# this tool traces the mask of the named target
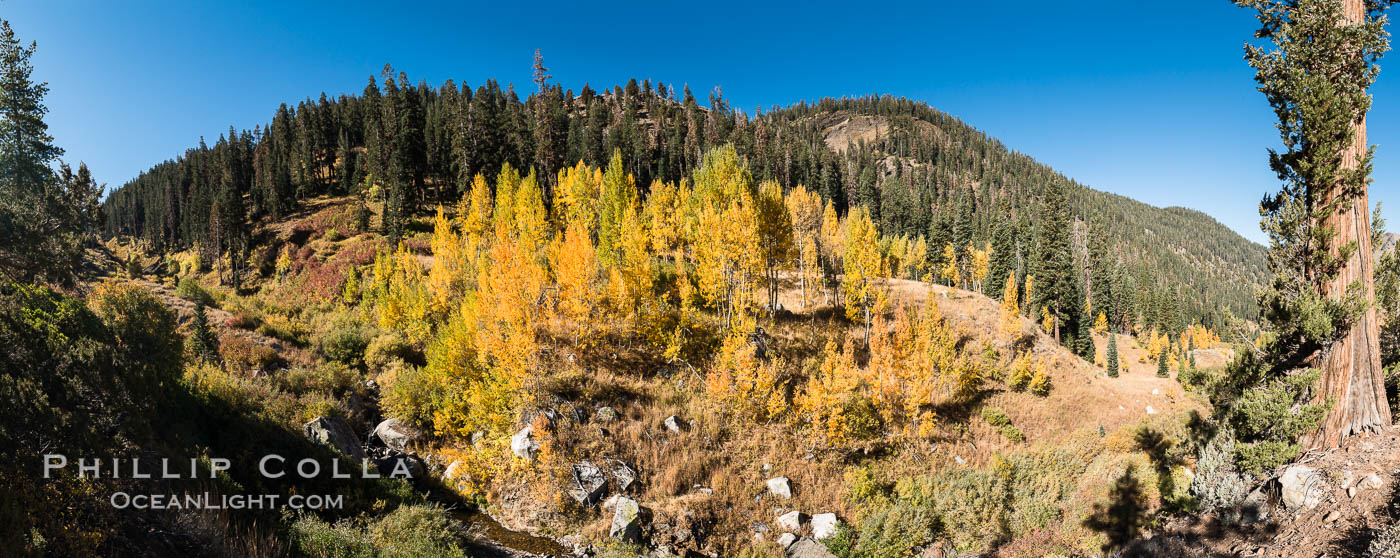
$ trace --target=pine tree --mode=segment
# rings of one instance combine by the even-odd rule
[[[194,313],[191,323],[190,345],[196,357],[207,362],[218,362],[218,341],[208,322],[207,310],[203,300],[196,300]]]
[[[1118,377],[1119,373],[1119,357],[1116,339],[1117,335],[1113,333],[1108,333],[1108,342],[1106,350],[1106,368],[1108,377]]]
[[[48,91],[48,84],[34,82],[31,77],[33,69],[30,61],[37,45],[23,46],[8,22],[0,18],[0,274],[15,280],[65,279],[72,275],[72,264],[81,251],[84,229],[79,191],[65,192],[64,185],[53,173],[52,166],[64,152],[53,143],[44,119],[47,109],[42,102]],[[84,188],[88,185],[72,181],[71,186]]]
[[[1036,279],[1035,304],[1046,309],[1053,318],[1053,331],[1049,332],[1055,340],[1063,342],[1061,326],[1070,326],[1069,333],[1075,333],[1077,329],[1079,311],[1082,306],[1076,275],[1073,270],[1070,236],[1071,219],[1065,196],[1065,185],[1060,181],[1056,181],[1045,187],[1042,211],[1042,221],[1038,228],[1036,265],[1034,271]]]
[[[1159,352],[1158,356],[1157,377],[1169,377],[1168,360],[1168,353],[1170,352],[1164,349]]]
[[[1256,81],[1276,113],[1284,151],[1270,151],[1270,165],[1284,185],[1261,204],[1262,224],[1270,239],[1269,266],[1275,277],[1259,303],[1272,341],[1246,372],[1236,374],[1236,388],[1247,395],[1278,381],[1287,384],[1286,375],[1301,363],[1320,371],[1320,384],[1312,391],[1312,408],[1333,401],[1322,424],[1299,440],[1305,448],[1323,450],[1337,447],[1343,437],[1388,426],[1391,422],[1379,352],[1373,281],[1371,234],[1367,193],[1373,151],[1367,146],[1365,118],[1372,100],[1367,91],[1378,75],[1377,59],[1389,49],[1384,12],[1389,3],[1327,0],[1235,0],[1238,5],[1257,10],[1262,26],[1255,36],[1272,42],[1273,48],[1248,44],[1245,57],[1256,72]],[[1284,444],[1313,426],[1303,425],[1285,433],[1278,429],[1236,432],[1241,442]]]

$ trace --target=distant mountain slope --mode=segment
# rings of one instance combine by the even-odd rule
[[[1117,326],[1179,330],[1195,320],[1218,326],[1226,313],[1252,318],[1256,313],[1253,291],[1265,278],[1264,250],[1199,212],[1177,208],[1162,209],[1084,187],[951,116],[920,102],[884,96],[820,100],[749,116],[731,108],[717,90],[703,108],[689,91],[635,81],[598,92],[586,86],[578,94],[555,85],[521,100],[514,89],[489,80],[476,89],[450,81],[438,88],[399,78],[372,82],[362,95],[310,100],[277,109],[269,124],[252,131],[231,130],[211,147],[202,142],[179,158],[158,165],[112,193],[105,202],[108,234],[135,236],[157,250],[200,245],[211,259],[251,249],[241,238],[252,221],[282,218],[302,201],[322,194],[360,193],[370,176],[405,213],[421,212],[459,198],[475,173],[493,177],[504,164],[540,171],[548,188],[559,169],[579,160],[602,166],[617,151],[643,190],[654,180],[677,181],[690,177],[708,147],[731,142],[748,161],[757,180],[774,179],[787,188],[802,184],[819,192],[842,212],[855,203],[869,206],[884,234],[928,237],[936,261],[945,242],[987,244],[999,223],[1014,223],[1015,268],[1021,276],[1030,268],[1040,200],[1049,185],[1066,184],[1077,224],[1076,253],[1098,310],[1106,309]],[[993,276],[988,283],[995,289],[1005,278]]]

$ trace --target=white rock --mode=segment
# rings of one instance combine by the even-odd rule
[[[785,533],[778,537],[776,542],[781,548],[786,549],[796,541],[798,537],[791,533]]]
[[[625,497],[620,497],[615,504],[613,521],[610,527],[609,535],[620,540],[635,542],[639,541],[641,532],[640,525],[640,507],[636,501]]]
[[[794,510],[779,516],[776,521],[778,528],[790,532],[795,532],[800,530],[802,526],[806,523],[807,517],[799,511]]]
[[[1379,489],[1384,485],[1384,481],[1375,473],[1371,473],[1362,478],[1358,483],[1358,487],[1362,489]]]
[[[664,418],[664,426],[670,431],[674,433],[679,433],[687,429],[689,425],[687,422],[674,415]]]
[[[1153,414],[1157,414],[1157,412],[1152,406],[1149,405],[1145,407],[1146,414],[1152,415]]]
[[[1321,475],[1310,467],[1295,465],[1287,469],[1279,479],[1283,503],[1290,509],[1313,508],[1321,502],[1326,490],[1326,484]]]
[[[822,540],[835,535],[839,525],[839,521],[834,513],[820,513],[812,516],[810,523],[812,528],[811,537],[817,540]]]
[[[966,462],[961,456],[955,455],[954,458],[955,463],[959,465],[964,465],[967,463]]]
[[[518,457],[532,462],[541,445],[532,438],[533,430],[533,426],[527,426],[515,434],[512,438],[511,443],[511,451]]]
[[[1154,388],[1151,393],[1153,394],[1151,395],[1157,395],[1159,394],[1159,390]]]
[[[785,499],[790,499],[792,495],[791,481],[786,477],[776,477],[767,481],[767,488],[772,495]]]

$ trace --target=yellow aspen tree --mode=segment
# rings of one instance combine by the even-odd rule
[[[1097,316],[1094,323],[1093,328],[1096,331],[1102,333],[1107,331],[1108,327],[1106,315],[1104,312],[1100,311]]]
[[[494,230],[497,234],[504,233],[508,235],[515,226],[514,214],[516,206],[516,197],[515,192],[521,181],[520,173],[508,163],[504,163],[496,181],[495,197],[497,202],[494,206],[491,220]]]
[[[427,339],[431,331],[430,312],[430,298],[425,270],[415,255],[401,245],[394,253],[380,252],[377,256],[372,268],[373,277],[368,294],[378,326],[383,329],[402,333],[412,342],[421,342]]]
[[[478,270],[477,265],[491,233],[491,218],[493,210],[492,192],[484,176],[479,173],[473,177],[471,188],[460,204],[465,206],[465,211],[459,213],[457,218],[460,220],[464,246],[463,250],[467,265],[466,281],[474,284]]]
[[[820,195],[799,185],[787,194],[786,204],[793,231],[794,243],[796,248],[798,281],[800,290],[800,307],[805,310],[808,302],[808,284],[819,280],[821,236],[823,220],[823,207]]]
[[[776,181],[767,181],[760,185],[756,200],[755,217],[757,221],[757,235],[766,285],[766,309],[770,316],[776,316],[778,300],[780,272],[788,268],[795,249],[792,222],[786,206],[781,187]]]
[[[1018,288],[1015,271],[1009,271],[1001,303],[1001,330],[1003,335],[1010,336],[1014,335],[1020,330],[1020,313],[1018,295]]]
[[[786,393],[778,379],[785,362],[777,358],[766,361],[757,358],[754,347],[747,339],[757,326],[752,318],[745,318],[727,334],[713,363],[705,376],[705,394],[712,407],[722,414],[751,421],[769,421],[782,415],[788,408]]]
[[[653,276],[652,266],[651,243],[647,228],[637,206],[633,205],[624,212],[615,246],[616,259],[614,264],[609,270],[609,280],[613,302],[621,318],[633,318],[643,298],[651,292]]]
[[[924,237],[920,234],[910,245],[904,263],[906,270],[906,274],[909,279],[920,281],[924,281],[928,264],[928,246]]]
[[[877,281],[883,274],[878,246],[878,234],[865,206],[858,206],[850,212],[845,222],[843,243],[845,248],[842,287],[845,294],[845,309],[848,319],[859,320],[866,327],[866,341],[868,344],[873,314],[882,311],[887,298]]]
[[[601,172],[581,161],[573,167],[560,169],[558,175],[553,208],[557,230],[563,232],[576,223],[591,237],[597,226],[597,207],[601,190]]]
[[[1022,311],[1027,312],[1034,321],[1035,313],[1032,307],[1032,302],[1034,299],[1034,275],[1027,275],[1023,295],[1021,307]]]
[[[970,273],[974,288],[978,293],[982,292],[982,285],[990,270],[990,261],[992,253],[992,249],[989,242],[981,249],[977,249],[973,245],[969,245],[968,250],[971,260],[970,267]]]
[[[762,276],[762,261],[755,204],[756,191],[748,168],[740,159],[732,146],[726,145],[709,151],[695,175],[695,211],[694,244],[697,285],[708,304],[717,308],[725,319],[727,329],[733,329],[736,316],[749,314],[755,301],[756,287]]]
[[[848,438],[847,417],[845,411],[845,398],[857,390],[861,379],[854,361],[854,351],[848,346],[838,352],[834,341],[829,341],[823,351],[822,360],[817,373],[810,378],[795,401],[799,416],[811,425],[815,438],[826,445],[838,445]]]
[[[940,269],[940,276],[949,283],[950,286],[956,287],[960,285],[960,266],[958,252],[955,246],[951,243],[946,243],[943,248],[943,259],[944,263]]]
[[[821,230],[821,244],[819,250],[820,264],[824,280],[825,304],[840,304],[840,293],[835,289],[840,285],[836,281],[836,275],[843,269],[844,241],[843,226],[837,214],[834,204],[828,200],[823,210]]]
[[[601,196],[598,202],[598,216],[599,226],[597,235],[599,259],[606,268],[615,264],[619,256],[618,246],[626,213],[639,202],[634,178],[623,169],[621,150],[615,149],[607,168],[603,175]]]
[[[433,259],[428,276],[428,286],[431,298],[432,312],[437,315],[445,316],[455,304],[456,298],[463,292],[465,275],[468,264],[464,253],[465,245],[453,222],[447,218],[441,206],[438,206],[434,221],[434,231],[430,245]]]
[[[572,221],[564,233],[556,239],[551,249],[551,264],[558,287],[558,298],[556,308],[556,316],[562,326],[572,337],[575,345],[588,342],[593,330],[594,315],[601,297],[598,288],[599,269],[595,249],[584,221]]]

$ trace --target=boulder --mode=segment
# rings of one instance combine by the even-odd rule
[[[810,522],[812,529],[811,534],[814,539],[819,540],[823,540],[835,535],[840,524],[838,519],[834,513],[822,513],[813,515]]]
[[[773,495],[784,499],[788,499],[792,498],[792,492],[791,481],[786,477],[778,477],[767,480],[766,482],[769,493]]]
[[[625,491],[637,480],[637,472],[620,460],[611,460],[609,472],[616,486],[619,491]]]
[[[1362,489],[1379,489],[1384,485],[1384,481],[1375,473],[1371,473],[1362,478],[1358,483],[1357,486]]]
[[[786,550],[786,556],[789,558],[837,558],[824,545],[810,538],[802,537],[793,542]]]
[[[1260,488],[1253,491],[1245,498],[1241,505],[1240,521],[1245,524],[1267,521],[1272,506],[1268,495],[1264,489]]]
[[[407,470],[410,479],[422,478],[426,476],[426,464],[415,455],[399,452],[395,452],[383,457],[374,460],[377,469],[383,476],[389,476],[398,471],[400,475]],[[403,478],[401,475],[394,478]]]
[[[406,421],[396,418],[390,418],[381,422],[376,426],[371,435],[371,439],[377,439],[390,449],[401,451],[406,451],[410,445],[419,441],[423,438],[423,432]]]
[[[1308,466],[1296,465],[1288,468],[1279,479],[1282,502],[1290,509],[1310,509],[1316,507],[1322,500],[1326,491],[1326,483],[1321,474]]]
[[[309,439],[318,444],[330,446],[345,455],[358,461],[365,458],[365,454],[352,430],[342,417],[318,417],[304,425],[304,433]]]
[[[533,426],[527,426],[515,434],[511,440],[511,450],[515,456],[532,462],[541,445],[533,439]]]
[[[606,485],[606,478],[602,470],[587,460],[572,466],[571,484],[567,491],[570,496],[578,503],[585,506],[591,506],[598,503],[602,496]]]
[[[807,520],[807,516],[799,511],[794,510],[782,515],[777,518],[776,523],[779,529],[789,532],[795,532],[800,530]]]
[[[621,496],[615,503],[613,520],[610,528],[609,535],[614,538],[625,541],[636,543],[640,542],[641,530],[640,524],[641,508],[635,500]]]
[[[664,419],[664,425],[666,429],[674,433],[679,433],[688,429],[689,425],[686,421],[674,415],[671,415]]]
[[[778,537],[776,541],[780,548],[786,549],[792,545],[796,541],[798,537],[791,533],[785,533]]]

